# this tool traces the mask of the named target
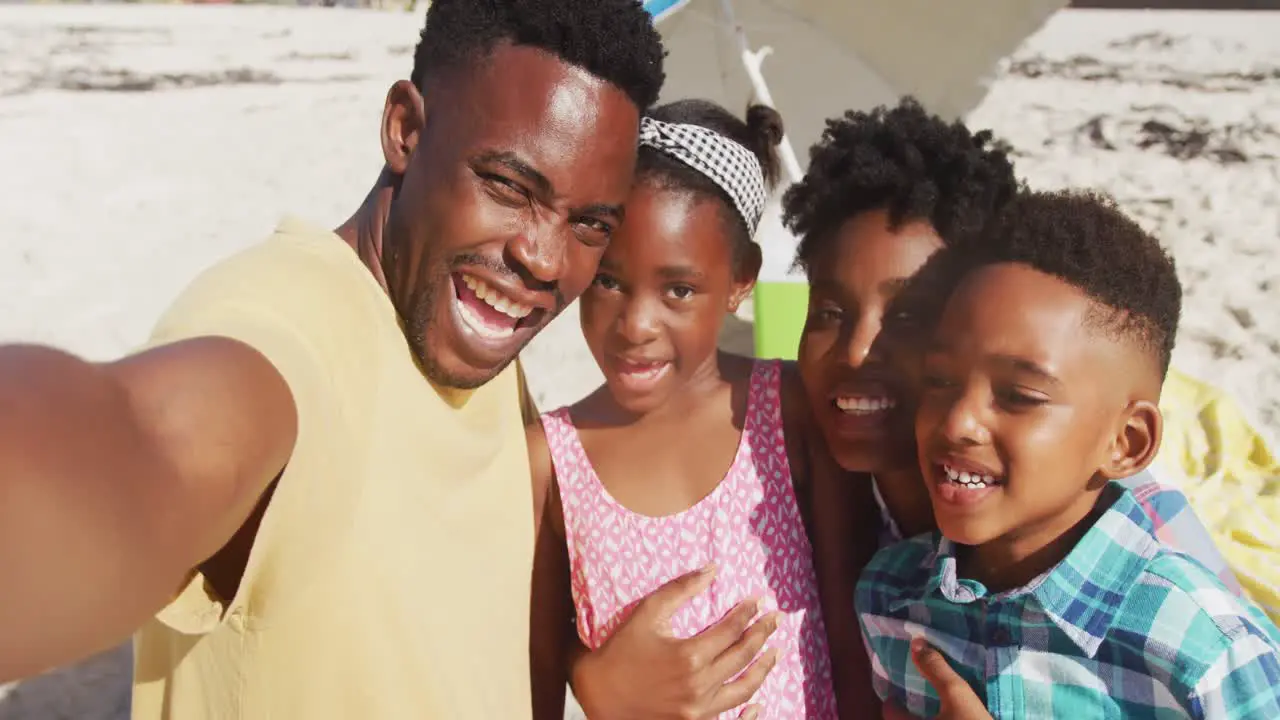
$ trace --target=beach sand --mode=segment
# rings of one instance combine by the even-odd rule
[[[380,161],[376,135],[383,98],[391,81],[408,74],[421,16],[396,12],[246,7],[0,5],[0,288],[0,339],[51,343],[96,359],[112,358],[140,344],[163,307],[203,267],[264,237],[282,212],[333,225],[346,218],[375,179]],[[1109,12],[1072,10],[1060,13],[1014,57],[970,119],[976,127],[992,127],[1016,147],[1020,170],[1035,187],[1086,186],[1107,190],[1161,237],[1178,261],[1187,299],[1174,363],[1227,389],[1273,437],[1280,426],[1280,313],[1273,311],[1280,291],[1280,46],[1280,13]],[[0,720],[127,718],[128,650],[118,649],[79,666],[0,691]],[[524,358],[538,403],[546,410],[573,401],[597,385],[600,376],[584,347],[572,307],[526,350]],[[749,349],[750,325],[739,321],[730,330],[732,345]]]

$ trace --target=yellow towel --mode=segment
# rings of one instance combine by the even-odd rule
[[[1179,471],[1189,502],[1208,530],[1247,594],[1275,621],[1280,624],[1280,460],[1271,444],[1248,421],[1237,404],[1222,391],[1172,368],[1163,389],[1161,407],[1165,420],[1164,441],[1156,461],[1165,468]]]

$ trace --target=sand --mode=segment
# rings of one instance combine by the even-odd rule
[[[0,341],[49,342],[98,360],[114,357],[137,345],[168,301],[203,267],[262,238],[283,211],[336,225],[354,208],[376,175],[380,158],[375,131],[389,82],[408,73],[421,16],[396,12],[248,7],[102,6],[0,6]],[[1018,149],[1020,170],[1038,187],[1082,185],[1108,190],[1159,235],[1176,257],[1186,289],[1186,306],[1175,363],[1224,387],[1273,435],[1280,426],[1280,317],[1273,309],[1280,294],[1280,135],[1280,13],[1109,12],[1072,10],[1060,13],[1014,57],[970,120],[995,129]],[[121,648],[86,664],[0,691],[0,720],[127,717],[128,652]],[[593,388],[600,376],[584,349],[573,308],[529,347],[524,357],[538,402],[547,409],[573,400]],[[737,325],[737,343],[749,337],[749,326]]]

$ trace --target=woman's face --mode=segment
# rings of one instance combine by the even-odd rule
[[[930,257],[944,244],[929,222],[915,221],[891,228],[887,211],[866,211],[847,220],[809,266],[809,309],[799,348],[798,365],[814,414],[832,453],[841,466],[848,471],[877,472],[915,465],[914,419],[919,373],[919,330],[902,311],[899,294]]]

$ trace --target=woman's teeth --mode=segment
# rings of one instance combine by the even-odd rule
[[[993,476],[960,471],[944,464],[942,468],[950,481],[970,489],[980,489],[999,484],[999,480]]]
[[[893,409],[896,405],[896,401],[888,397],[881,397],[850,396],[835,398],[835,404],[838,409],[845,413],[857,415],[865,415]]]

